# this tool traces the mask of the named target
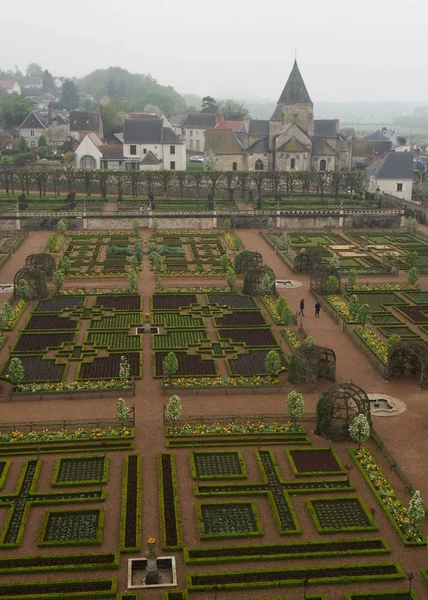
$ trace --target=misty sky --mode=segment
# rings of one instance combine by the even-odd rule
[[[97,68],[120,66],[134,72],[150,73],[162,84],[174,86],[179,92],[227,97],[277,100],[292,66],[296,48],[299,65],[313,101],[372,100],[407,100],[428,101],[428,0],[307,0],[215,0],[211,2],[191,0],[76,0],[65,5],[52,0],[36,3],[32,0],[0,0],[0,68],[25,70],[28,63],[36,61],[55,75],[81,76]]]

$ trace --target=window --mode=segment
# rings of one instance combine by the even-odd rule
[[[136,155],[137,153],[137,149],[136,145],[130,145],[130,155]]]
[[[175,161],[171,161],[170,164],[170,170],[175,170],[176,165]]]
[[[189,148],[192,149],[193,149],[193,140],[190,140],[189,143]]]
[[[322,171],[326,171],[326,161],[327,160],[323,159],[321,161],[320,159],[319,170]]]
[[[58,121],[54,120],[53,123],[54,126],[57,126],[58,125]]]
[[[298,117],[298,113],[293,113],[293,121],[297,121]]]
[[[172,145],[170,147],[170,154],[173,155],[175,154],[175,147],[176,146]]]
[[[101,163],[101,168],[104,169],[108,169],[108,162],[105,160],[104,159]]]
[[[262,171],[264,170],[264,165],[262,160],[260,159],[258,159],[255,163],[255,170]]]
[[[403,184],[401,183],[397,183],[396,186],[396,191],[401,192],[403,191]]]
[[[200,140],[196,140],[196,149],[199,150],[200,150]]]
[[[80,163],[80,168],[83,169],[89,170],[94,169],[96,169],[96,161],[93,156],[88,155],[86,155],[81,158]]]
[[[36,143],[35,141],[31,141],[31,148],[36,148]]]
[[[295,162],[296,164],[295,158],[291,158],[290,163],[290,169],[294,170],[295,168]]]
[[[146,154],[147,153],[147,149],[145,147],[143,150],[143,154]]]
[[[189,132],[190,137],[194,136],[193,135],[193,131],[191,129]]]
[[[232,170],[235,171],[237,171],[237,162],[233,162],[232,166]]]
[[[30,136],[33,137],[35,136],[35,134],[34,130],[30,130]]]

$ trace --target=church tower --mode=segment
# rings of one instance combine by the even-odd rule
[[[310,137],[314,137],[314,128],[313,105],[305,85],[296,60],[294,64],[285,86],[280,96],[275,110],[270,120],[270,134],[271,148],[273,145],[273,137],[285,130],[294,123],[306,132]]]

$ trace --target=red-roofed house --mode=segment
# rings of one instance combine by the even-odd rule
[[[1,90],[5,90],[8,94],[21,94],[21,90],[19,85],[17,81],[13,80],[0,80],[0,88]]]
[[[248,133],[247,123],[243,120],[222,120],[217,124],[216,129],[229,129],[235,132]]]

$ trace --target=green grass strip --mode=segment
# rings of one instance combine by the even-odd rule
[[[142,518],[142,459],[141,455],[129,455],[124,458],[124,462],[122,486],[122,498],[120,524],[120,537],[119,548],[120,552],[135,552],[141,550]]]

